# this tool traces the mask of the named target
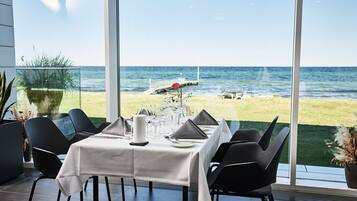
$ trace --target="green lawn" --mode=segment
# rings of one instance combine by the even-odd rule
[[[335,164],[331,163],[332,155],[325,144],[325,140],[332,140],[336,127],[332,126],[324,126],[308,125],[304,125],[300,124],[298,127],[298,138],[297,163],[300,164],[309,165],[328,166],[335,167]],[[270,122],[268,122],[241,121],[241,128],[256,128],[262,132],[268,127],[269,123]],[[285,145],[283,152],[281,162],[288,163],[288,144]],[[284,127],[289,126],[289,124],[285,123],[277,123],[274,134],[275,136],[279,130]]]

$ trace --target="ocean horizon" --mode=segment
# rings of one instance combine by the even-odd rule
[[[121,68],[128,68],[135,67],[133,68],[140,67],[176,67],[191,68],[196,67],[194,68],[201,67],[205,67],[212,68],[216,67],[231,68],[251,67],[267,67],[274,68],[278,67],[289,68],[293,68],[290,66],[215,66],[213,65],[209,66],[191,65],[193,66],[188,65],[184,66],[173,66],[169,65],[165,66],[151,66],[145,65],[147,66],[134,65],[136,66],[121,66]],[[321,68],[319,67],[326,68],[357,68],[357,66],[351,65],[352,66],[347,65],[345,66],[299,66],[302,68]],[[106,66],[73,66],[76,67],[84,68],[91,67],[99,67],[103,68]]]
[[[224,91],[242,91],[245,95],[260,96],[272,96],[289,97],[291,88],[291,67],[285,66],[271,66],[267,67],[263,66],[199,66],[199,84],[196,86],[191,86],[184,88],[184,93],[191,93],[194,95],[220,95]],[[321,67],[314,66],[312,67],[301,67],[300,74],[300,97],[318,98],[357,99],[357,66],[351,66],[336,67],[328,66]],[[188,80],[197,80],[198,76],[198,66],[121,66],[120,76],[121,80],[121,91],[128,93],[142,93],[150,88],[150,85],[154,87],[163,84],[169,84],[180,78],[184,78]],[[80,66],[81,91],[105,91],[105,71],[104,66]]]

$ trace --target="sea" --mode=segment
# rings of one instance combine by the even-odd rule
[[[195,95],[219,95],[226,91],[239,91],[248,96],[271,96],[290,97],[291,93],[292,71],[292,67],[255,67],[233,66],[228,67],[192,66],[157,66],[153,67],[147,66],[125,66],[120,68],[120,87],[122,92],[131,93],[142,93],[151,87],[155,87],[172,83],[180,79],[199,81],[197,86],[184,87],[184,93],[191,93]],[[357,99],[357,67],[301,67],[300,72],[300,97],[317,98]],[[105,91],[105,68],[102,66],[82,66],[80,69],[80,85],[82,91]]]

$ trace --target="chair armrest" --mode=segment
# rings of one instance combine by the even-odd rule
[[[55,178],[57,175],[62,165],[62,163],[55,153],[42,149],[33,146],[32,150],[32,154],[35,168],[45,175],[46,176],[51,178]]]
[[[252,190],[261,185],[261,180],[264,180],[264,169],[258,162],[250,161],[252,162],[239,163],[231,164],[218,167],[208,178],[210,188],[219,189],[225,191],[241,192],[248,191]]]
[[[218,163],[213,163],[212,165],[211,163],[207,173],[207,176],[210,176],[212,174],[213,170],[213,168],[215,168],[219,167],[220,164]]]
[[[236,141],[245,140],[251,142],[258,142],[260,138],[260,135],[258,130],[256,129],[241,129],[237,131],[233,134],[233,135],[230,141]]]
[[[87,138],[90,136],[86,135],[82,135],[78,133],[77,133],[69,140],[70,144],[72,144]]]
[[[220,163],[227,151],[232,144],[247,142],[248,141],[241,140],[243,141],[232,141],[224,143],[221,144],[218,149],[211,161],[211,162],[215,162]]]
[[[221,164],[228,165],[228,164],[241,163],[252,161],[260,161],[260,157],[264,155],[264,152],[260,146],[260,145],[255,142],[247,142],[243,143],[235,143],[231,144],[226,152],[226,153],[221,161]]]
[[[98,133],[102,131],[104,129],[112,123],[109,122],[105,122],[101,124],[98,128]]]

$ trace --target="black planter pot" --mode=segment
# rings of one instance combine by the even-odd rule
[[[347,185],[350,189],[351,188],[357,189],[357,164],[346,164],[345,169],[345,178],[346,176]]]
[[[8,121],[0,125],[0,180],[0,184],[18,176],[23,173],[23,156],[22,135],[22,126],[21,122],[14,121],[10,122]]]

